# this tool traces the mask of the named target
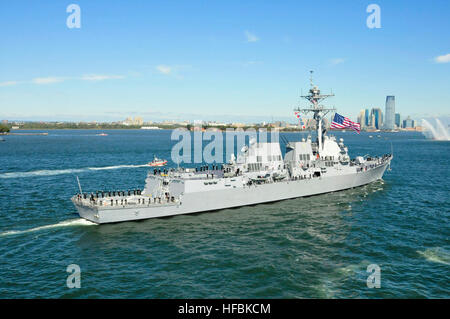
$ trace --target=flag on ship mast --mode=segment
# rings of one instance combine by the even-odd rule
[[[298,118],[299,122],[299,126],[303,129],[307,128],[306,127],[305,123],[304,122],[300,116],[300,112],[295,111],[295,113],[294,111],[296,117]]]
[[[348,118],[341,115],[337,113],[335,113],[334,117],[331,124],[331,129],[341,129],[350,128],[354,130],[359,134],[361,129],[360,123],[357,123],[352,121]]]

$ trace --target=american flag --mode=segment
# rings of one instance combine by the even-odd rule
[[[341,115],[337,113],[336,112],[333,120],[331,124],[331,128],[334,129],[341,129],[350,128],[358,132],[358,135],[360,132],[360,128],[361,130],[360,124],[352,121],[348,118]]]

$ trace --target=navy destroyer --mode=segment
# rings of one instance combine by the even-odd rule
[[[361,156],[351,159],[343,140],[327,134],[323,121],[325,115],[336,110],[322,106],[321,101],[332,95],[321,94],[319,88],[313,84],[311,79],[311,88],[308,95],[302,97],[308,101],[308,107],[295,109],[299,113],[312,114],[315,124],[315,140],[310,136],[299,141],[285,143],[286,151],[283,158],[279,142],[258,142],[254,139],[226,164],[222,165],[204,166],[200,168],[182,168],[165,170],[161,173],[155,170],[149,172],[143,190],[105,192],[103,191],[87,194],[81,192],[75,195],[71,199],[81,217],[98,224],[136,220],[218,210],[228,208],[265,203],[333,192],[358,187],[382,179],[384,173],[393,158],[392,153],[374,157]]]

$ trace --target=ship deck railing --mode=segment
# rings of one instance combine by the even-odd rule
[[[149,173],[150,177],[153,176],[158,177],[179,178],[195,180],[207,179],[218,178],[222,178],[226,172],[222,169],[214,169],[216,170],[210,169],[212,170],[184,171],[170,171],[166,173],[160,172],[153,172]]]
[[[377,168],[384,165],[390,161],[392,157],[392,155],[390,154],[386,154],[381,157],[371,158],[365,162],[360,164],[359,163],[359,167],[357,167],[357,172],[366,171],[368,170]]]
[[[117,196],[113,197],[90,197],[84,198],[82,195],[78,194],[73,197],[74,202],[83,206],[88,206],[94,208],[139,208],[143,207],[176,205],[180,205],[180,199],[173,197],[158,197],[138,196],[140,197],[133,196],[130,202],[130,197]]]

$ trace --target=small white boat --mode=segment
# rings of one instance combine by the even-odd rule
[[[101,134],[97,134],[97,136],[108,136],[108,134],[104,133],[99,133]]]
[[[148,163],[147,165],[154,167],[165,166],[167,164],[167,160],[156,158],[158,157],[154,156],[154,160],[153,161]]]

